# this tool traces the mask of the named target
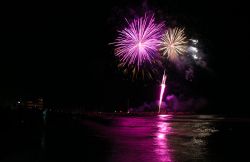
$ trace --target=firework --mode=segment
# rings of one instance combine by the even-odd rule
[[[167,76],[166,77],[165,70],[162,78],[161,89],[160,94],[159,107],[159,114],[160,112],[162,101],[163,95],[165,90],[166,84],[165,84]]]
[[[140,68],[143,64],[148,63],[152,64],[155,58],[157,57],[158,53],[158,48],[160,44],[160,40],[164,23],[161,23],[157,24],[153,15],[151,16],[147,16],[146,13],[144,17],[134,19],[132,22],[128,23],[128,27],[124,28],[123,30],[119,31],[119,35],[115,42],[114,41],[115,49],[115,55],[119,58],[119,62],[120,60],[122,66],[126,66],[134,68],[137,68],[137,70],[140,70]]]
[[[175,61],[178,57],[178,55],[181,55],[185,53],[186,52],[187,44],[186,37],[184,33],[184,29],[176,28],[172,29],[168,29],[162,37],[161,44],[160,52],[161,51],[163,51],[163,56],[167,55],[168,59],[171,61]]]

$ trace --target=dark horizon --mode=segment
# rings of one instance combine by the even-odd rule
[[[113,110],[113,106],[126,106],[129,98],[132,105],[137,106],[147,102],[151,102],[157,99],[157,89],[161,76],[155,80],[132,80],[118,69],[113,46],[108,44],[113,41],[117,35],[117,31],[125,24],[124,18],[130,18],[134,15],[140,16],[146,11],[155,12],[157,19],[169,21],[169,25],[184,26],[188,34],[199,40],[205,55],[209,70],[198,68],[192,82],[186,82],[184,78],[178,84],[185,85],[190,96],[207,98],[209,104],[206,111],[211,112],[233,113],[237,112],[250,114],[248,107],[248,96],[246,95],[249,90],[248,67],[248,57],[247,40],[249,36],[249,17],[247,13],[247,5],[240,1],[223,3],[213,2],[190,2],[160,0],[154,1],[140,0],[131,2],[126,0],[120,1],[98,2],[92,1],[87,3],[77,4],[65,2],[46,4],[40,4],[36,2],[29,4],[22,3],[7,5],[4,11],[4,19],[3,23],[4,28],[1,32],[2,45],[1,52],[1,85],[0,100],[2,104],[7,101],[11,101],[19,96],[43,96],[49,103],[59,103],[63,105],[96,105],[93,107],[104,107],[105,111]],[[173,93],[179,93],[176,89],[172,88]]]

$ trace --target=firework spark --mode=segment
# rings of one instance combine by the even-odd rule
[[[130,66],[135,67],[139,70],[141,66],[145,63],[149,63],[152,64],[152,63],[157,56],[158,54],[158,48],[160,44],[160,40],[164,23],[161,23],[157,24],[153,15],[151,16],[147,16],[146,13],[144,17],[134,19],[131,23],[128,23],[128,27],[124,28],[123,30],[119,31],[119,35],[115,42],[114,41],[115,49],[115,54],[119,59],[123,66]]]
[[[162,78],[161,89],[160,94],[159,107],[159,114],[160,112],[162,101],[163,95],[165,90],[166,84],[165,84],[167,76],[166,77],[165,70]]]
[[[182,55],[186,52],[187,44],[186,37],[184,33],[184,29],[176,28],[172,29],[168,29],[165,33],[162,38],[161,45],[161,46],[160,50],[163,51],[163,56],[167,55],[168,59],[171,61],[175,61],[178,57],[178,55]]]

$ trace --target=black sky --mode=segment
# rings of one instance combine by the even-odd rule
[[[193,1],[167,0],[143,0],[131,1],[125,0],[115,1],[93,1],[77,3],[63,1],[46,3],[42,2],[23,3],[23,2],[8,4],[2,12],[1,33],[1,66],[0,70],[1,76],[0,95],[2,101],[25,95],[39,95],[43,96],[52,102],[67,104],[82,103],[91,105],[93,103],[98,106],[112,106],[126,104],[128,97],[136,103],[141,103],[145,99],[155,99],[155,81],[132,81],[126,78],[117,67],[117,63],[113,53],[113,47],[107,44],[114,40],[117,31],[124,23],[123,17],[130,17],[134,15],[140,15],[148,10],[154,11],[159,19],[169,18],[171,24],[185,26],[189,34],[199,38],[202,43],[211,72],[204,74],[199,74],[194,82],[194,91],[208,97],[211,104],[211,109],[228,112],[240,111],[248,112],[248,107],[243,105],[248,103],[249,80],[248,75],[248,58],[249,16],[246,3],[238,1],[220,3],[215,1],[203,1],[197,2]]]

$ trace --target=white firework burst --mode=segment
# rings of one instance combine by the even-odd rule
[[[165,56],[166,54],[168,58],[170,61],[174,61],[179,57],[177,56],[182,55],[186,53],[187,49],[187,44],[186,37],[184,31],[184,29],[178,28],[174,28],[172,29],[168,29],[164,34],[162,37],[161,42],[161,46],[160,51],[163,51],[162,55]]]

